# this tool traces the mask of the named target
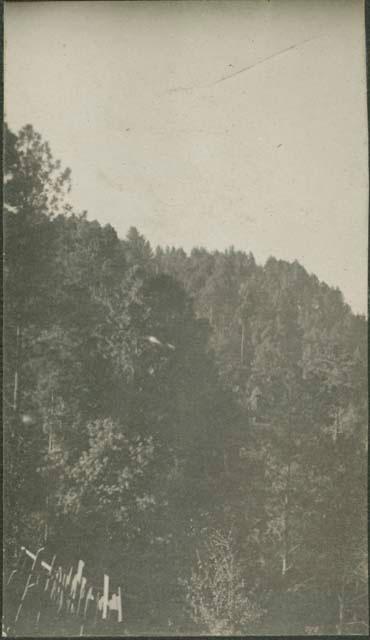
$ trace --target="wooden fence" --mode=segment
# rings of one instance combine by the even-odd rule
[[[47,563],[45,549],[41,549],[34,553],[22,547],[17,567],[12,572],[6,582],[4,591],[3,612],[4,635],[12,636],[30,636],[35,635],[46,636],[123,635],[122,624],[122,606],[121,589],[118,585],[114,592],[111,587],[109,576],[105,574],[100,585],[93,584],[84,574],[85,564],[81,559],[75,569],[73,566],[66,570],[56,562],[56,555]]]

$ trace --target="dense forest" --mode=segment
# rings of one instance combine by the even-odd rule
[[[11,570],[22,544],[34,549],[44,545],[69,558],[85,558],[96,572],[107,569],[123,587],[125,632],[214,634],[367,633],[367,323],[364,317],[353,314],[339,290],[326,285],[300,265],[271,258],[263,265],[257,264],[251,252],[194,248],[189,255],[182,248],[152,246],[134,227],[121,240],[113,228],[91,220],[69,206],[70,173],[55,160],[48,145],[29,124],[16,134],[5,127],[4,217],[5,235],[4,319],[5,569]]]

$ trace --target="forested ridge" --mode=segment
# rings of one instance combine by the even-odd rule
[[[4,529],[6,570],[11,570],[21,544],[36,548],[44,545],[69,559],[84,557],[95,571],[107,570],[123,587],[126,632],[175,633],[367,633],[367,323],[365,317],[353,314],[339,290],[326,285],[299,265],[272,258],[259,266],[250,251],[193,249],[188,255],[182,248],[154,247],[133,227],[122,240],[111,226],[92,221],[69,206],[70,171],[63,169],[39,134],[28,124],[16,134],[5,128],[4,215],[5,241],[4,302]],[[243,242],[253,248],[253,237]]]

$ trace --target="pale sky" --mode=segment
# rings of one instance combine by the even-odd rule
[[[339,287],[355,312],[367,312],[367,227],[368,193],[365,48],[363,2],[356,0],[212,0],[179,2],[18,2],[5,5],[5,116],[12,130],[30,122],[50,144],[54,155],[72,169],[73,186],[72,201],[78,210],[87,209],[89,218],[112,224],[123,238],[132,224],[154,245],[199,246],[221,250],[229,246],[253,252],[258,262],[264,262],[270,255],[291,261],[296,259],[330,285]]]

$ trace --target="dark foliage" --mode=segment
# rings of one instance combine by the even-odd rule
[[[5,452],[5,547],[9,569],[22,543],[34,548],[45,544],[72,559],[82,556],[97,573],[105,569],[123,585],[127,628],[134,634],[142,632],[309,633],[366,633],[367,616],[366,481],[367,436],[367,324],[365,318],[353,314],[340,293],[308,274],[300,264],[269,259],[264,266],[257,265],[252,255],[233,250],[211,253],[199,247],[188,255],[180,248],[153,249],[135,228],[121,241],[112,227],[104,226],[72,211],[66,203],[70,177],[53,158],[48,146],[29,125],[16,134],[5,130]]]

